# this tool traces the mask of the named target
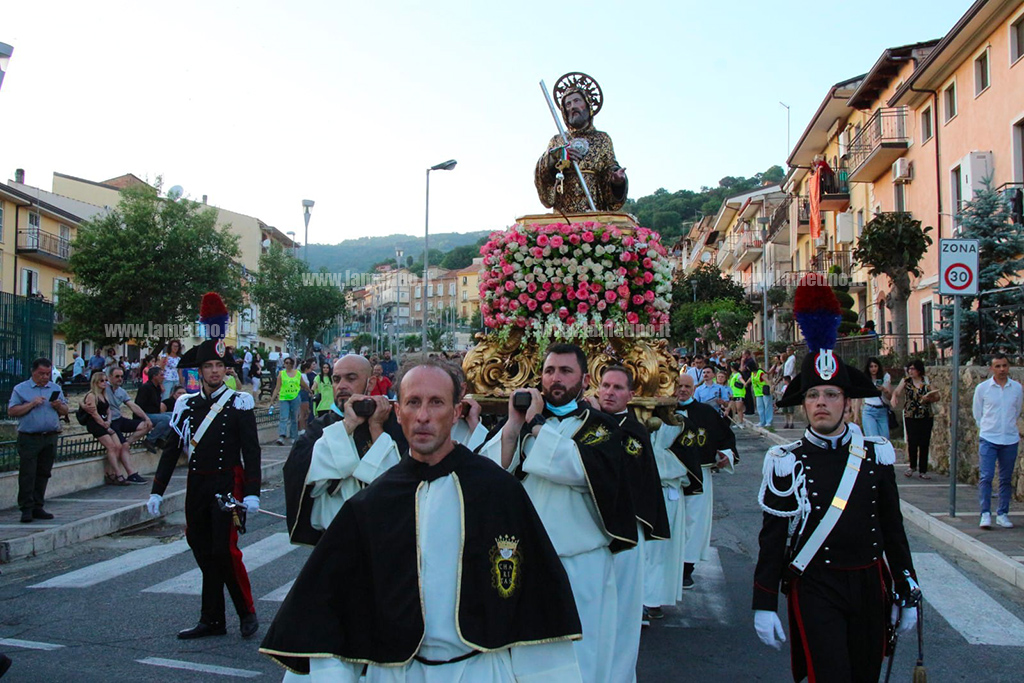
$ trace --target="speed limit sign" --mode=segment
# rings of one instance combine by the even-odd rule
[[[939,295],[966,296],[976,296],[978,292],[979,246],[978,240],[970,239],[941,239],[940,247]]]

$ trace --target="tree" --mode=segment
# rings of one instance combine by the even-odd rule
[[[670,314],[670,327],[673,338],[682,341],[691,340],[700,335],[697,328],[711,324],[711,315],[716,307],[725,306],[732,312],[744,310],[744,315],[749,315],[747,323],[753,320],[753,309],[746,303],[744,287],[725,275],[712,263],[702,263],[674,285],[672,294],[673,308]]]
[[[1011,221],[1011,205],[1006,197],[992,189],[990,180],[986,180],[984,188],[965,204],[959,216],[962,238],[979,239],[979,262],[978,285],[980,293],[1020,283],[1018,275],[1024,268],[1024,225]],[[1019,346],[1021,332],[1017,325],[1016,307],[1024,304],[1024,294],[1020,289],[984,295],[979,301],[986,311],[973,310],[975,297],[963,297],[961,316],[961,353],[963,358],[980,360],[980,356],[998,350],[1015,351]],[[941,329],[934,334],[937,345],[943,348],[951,348],[953,339],[952,327],[953,305],[948,304],[937,307],[942,315]],[[984,348],[979,344],[984,339]]]
[[[480,247],[476,245],[467,245],[456,247],[447,253],[442,259],[440,263],[441,267],[446,269],[455,270],[468,267],[472,264],[473,259],[480,256]]]
[[[450,348],[452,344],[451,335],[446,327],[434,325],[428,327],[427,332],[427,341],[429,348],[433,351],[438,352]]]
[[[221,295],[230,313],[239,311],[242,298],[239,240],[227,227],[216,228],[217,211],[186,199],[159,198],[159,179],[156,188],[145,185],[123,189],[116,209],[82,224],[74,241],[68,269],[74,275],[74,285],[61,290],[57,309],[64,319],[58,328],[71,343],[89,339],[104,346],[134,340],[160,349],[172,338],[185,335],[177,331],[194,326],[203,293],[213,290]]]
[[[429,251],[429,263],[434,266],[440,266],[441,262],[444,259],[445,253],[438,249],[432,248]],[[416,259],[408,268],[411,273],[420,275],[421,277],[423,271],[424,265],[421,253],[416,258]]]
[[[872,276],[885,275],[890,279],[894,329],[896,337],[896,348],[898,355],[906,357],[908,349],[907,302],[911,291],[910,276],[920,277],[922,273],[918,265],[933,241],[927,234],[932,228],[922,228],[919,220],[914,219],[909,212],[885,212],[879,214],[866,224],[859,241],[853,252],[853,258],[867,269]]]
[[[283,336],[296,334],[305,344],[305,358],[313,354],[313,342],[345,311],[345,300],[343,290],[326,278],[322,281],[311,278],[306,263],[289,255],[277,244],[273,244],[267,252],[260,257],[258,271],[255,275],[251,290],[252,299],[260,308],[260,334]],[[327,273],[326,268],[321,267],[320,273]]]

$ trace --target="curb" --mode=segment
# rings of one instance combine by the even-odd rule
[[[992,548],[948,524],[934,517],[906,501],[901,500],[901,510],[905,519],[940,542],[978,562],[982,567],[1020,590],[1024,590],[1024,564],[1018,562],[1001,552]],[[747,427],[779,445],[790,443],[785,438],[748,422]]]
[[[0,541],[0,564],[6,564],[19,559],[42,554],[77,543],[104,536],[155,519],[148,514],[145,501],[138,501],[112,510],[20,538]],[[264,483],[276,483],[282,479],[284,459],[261,463],[261,476]],[[185,488],[166,495],[161,506],[163,515],[184,510]]]

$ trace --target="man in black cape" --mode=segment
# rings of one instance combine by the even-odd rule
[[[429,361],[406,370],[398,383],[398,418],[409,443],[409,455],[347,501],[313,551],[267,633],[260,650],[296,673],[314,672],[341,681],[357,681],[365,666],[367,682],[402,680],[416,668],[434,667],[446,681],[511,681],[520,676],[535,676],[537,681],[580,681],[571,641],[580,637],[580,626],[566,574],[523,487],[499,467],[451,441],[451,430],[459,415],[460,385],[456,374],[443,364]]]
[[[323,468],[325,479],[307,484],[307,477],[314,459],[314,450],[327,431],[334,432],[341,428],[329,429],[346,419],[346,407],[350,399],[360,401],[371,397],[364,395],[372,368],[367,359],[357,354],[349,354],[336,361],[332,369],[332,381],[334,400],[331,411],[320,417],[310,421],[304,434],[295,441],[283,469],[287,524],[292,543],[312,546],[316,544],[326,527],[323,523],[337,511],[348,497],[368,482],[360,479],[354,471],[343,477],[344,472],[330,472],[328,467]],[[352,449],[339,442],[337,450],[342,450],[361,461],[385,433],[389,437],[386,441],[395,445],[395,457],[407,449],[406,441],[386,399],[382,397],[372,397],[377,405],[373,415],[368,418],[355,415],[353,411],[347,411],[350,424],[354,428],[351,433]],[[330,509],[317,515],[317,525],[313,525],[311,518],[315,505],[314,490],[322,504],[330,499]],[[326,452],[319,454],[327,460],[332,455],[339,459],[343,455],[330,453],[325,442],[319,447]],[[387,451],[387,443],[381,443],[377,450]],[[364,477],[371,480],[371,473]],[[357,474],[362,475],[366,467]]]

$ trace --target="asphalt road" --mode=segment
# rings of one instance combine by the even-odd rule
[[[3,682],[222,681],[238,679],[279,680],[283,671],[255,649],[282,596],[308,556],[308,549],[290,547],[284,540],[284,522],[264,514],[251,521],[242,543],[263,628],[258,636],[246,642],[239,637],[237,619],[229,617],[229,635],[194,641],[177,641],[175,633],[196,623],[200,606],[194,561],[182,542],[182,517],[137,532],[104,538],[3,567],[0,577],[0,649],[15,660]],[[714,559],[697,567],[697,589],[684,594],[684,602],[643,632],[637,680],[790,681],[788,651],[771,651],[755,639],[750,608],[751,581],[761,517],[756,505],[761,456],[769,444],[743,431],[738,442],[743,459],[735,475],[716,474],[716,518],[713,536]],[[1020,681],[1024,650],[1024,594],[993,577],[975,564],[908,528],[914,553],[929,570],[922,582],[927,604],[925,661],[930,681]],[[916,659],[916,644],[906,640],[897,651],[893,680],[908,680]],[[277,489],[264,492],[262,502],[265,509],[283,512],[283,492]]]

